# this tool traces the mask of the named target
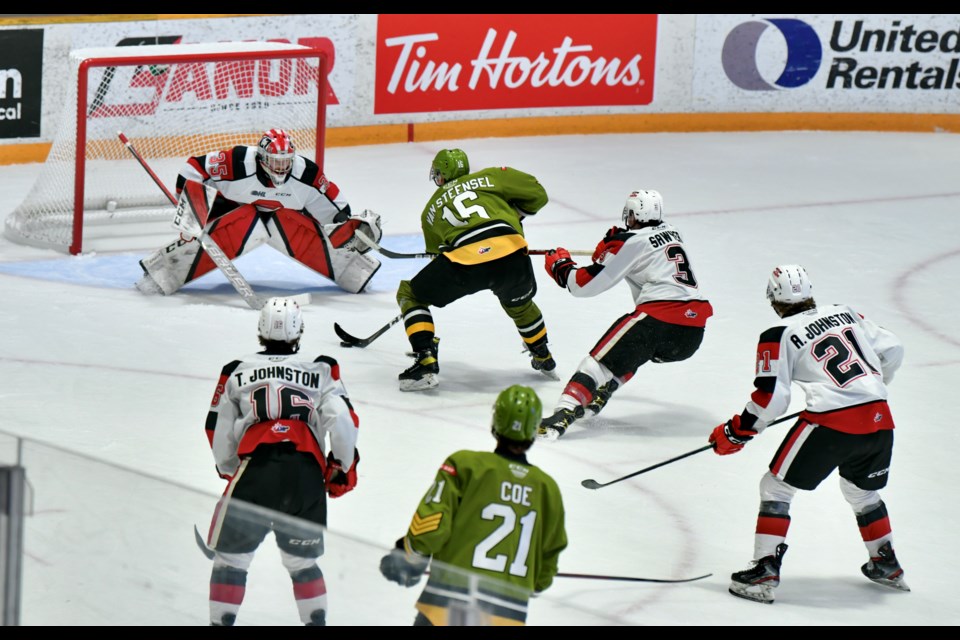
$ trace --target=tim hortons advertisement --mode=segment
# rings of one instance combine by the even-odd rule
[[[648,105],[653,100],[655,60],[657,45],[657,16],[632,14],[578,15],[512,15],[478,14],[470,15],[379,15],[377,28],[375,114],[477,110],[625,105]]]

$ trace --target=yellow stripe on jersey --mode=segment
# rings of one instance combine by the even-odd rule
[[[437,513],[423,518],[417,513],[415,513],[411,522],[409,529],[411,535],[415,536],[434,531],[438,529],[440,525],[443,513]]]
[[[528,246],[524,237],[518,234],[510,234],[490,238],[463,246],[443,254],[451,261],[460,264],[471,265],[483,263],[509,255]]]

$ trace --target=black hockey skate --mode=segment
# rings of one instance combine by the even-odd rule
[[[537,436],[539,439],[556,440],[561,437],[574,421],[584,416],[584,408],[578,405],[575,409],[558,409],[554,414],[547,418],[543,419],[538,429]]]
[[[774,603],[774,589],[779,586],[780,578],[780,570],[783,556],[787,548],[787,544],[781,543],[776,548],[774,555],[764,557],[753,562],[753,567],[742,571],[731,574],[731,583],[728,590],[733,595],[753,601],[769,604]]]
[[[310,622],[305,623],[305,626],[326,626],[325,611],[324,609],[318,609],[311,612],[310,617]]]
[[[598,388],[592,400],[585,406],[586,412],[595,417],[607,404],[612,394],[619,388],[619,382],[615,379],[611,379],[608,383],[603,385]]]
[[[907,592],[912,591],[903,579],[903,572],[890,542],[888,541],[878,549],[879,557],[873,557],[861,567],[863,574],[872,581],[891,588]]]
[[[401,391],[415,391],[424,390],[436,387],[439,383],[438,375],[439,367],[437,356],[436,343],[435,347],[414,353],[415,363],[399,375],[399,387]]]
[[[546,341],[538,346],[531,345],[528,349],[531,356],[531,365],[533,369],[538,371],[547,377],[553,380],[559,380],[559,376],[556,372],[556,363],[547,346]]]

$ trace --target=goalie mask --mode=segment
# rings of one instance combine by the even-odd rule
[[[275,297],[268,300],[261,309],[258,330],[259,337],[266,341],[276,341],[290,343],[295,343],[299,341],[304,329],[300,305],[296,301],[280,297]]]
[[[267,174],[275,186],[281,186],[288,178],[292,167],[295,150],[292,139],[283,129],[272,129],[263,133],[257,148],[257,158],[259,164]]]
[[[542,419],[542,402],[532,388],[520,385],[514,385],[502,391],[498,396],[493,407],[492,429],[495,434],[503,438],[519,442],[525,442],[533,439]]]
[[[628,197],[622,210],[622,219],[624,227],[631,228],[638,226],[648,226],[662,222],[663,202],[661,194],[654,190],[635,190]],[[631,217],[634,222],[631,224]]]

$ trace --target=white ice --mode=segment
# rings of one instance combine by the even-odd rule
[[[433,188],[427,177],[431,157],[441,147],[461,146],[475,168],[508,164],[539,176],[551,202],[525,225],[531,248],[593,249],[634,188],[654,188],[664,195],[666,216],[684,232],[695,272],[715,310],[699,353],[683,363],[644,365],[598,418],[578,422],[558,443],[536,442],[528,458],[557,478],[564,495],[570,544],[560,561],[561,572],[676,579],[710,573],[706,580],[676,585],[562,578],[531,604],[530,625],[749,625],[763,630],[802,625],[899,626],[960,624],[958,408],[953,401],[960,375],[959,285],[960,281],[960,136],[941,133],[774,132],[571,136],[464,140],[328,149],[326,171],[354,206],[383,214],[385,247],[420,252],[419,215]],[[209,563],[194,546],[192,527],[204,529],[224,482],[217,477],[202,427],[221,365],[256,349],[256,316],[217,272],[168,297],[146,297],[134,289],[139,259],[174,235],[166,236],[120,239],[128,246],[75,257],[0,241],[0,398],[0,463],[23,462],[32,490],[26,532],[21,623],[25,625],[205,625]],[[422,267],[422,260],[387,260],[365,295],[344,294],[321,278],[264,246],[236,263],[259,293],[313,293],[305,318],[304,351],[336,357],[361,422],[359,484],[355,492],[330,503],[328,553],[323,560],[330,596],[330,625],[409,625],[420,586],[405,590],[379,577],[378,559],[403,532],[444,456],[460,448],[491,450],[490,406],[498,391],[513,383],[532,385],[551,410],[570,374],[613,319],[633,309],[626,284],[592,299],[575,299],[554,284],[535,257],[539,296],[562,381],[552,382],[531,370],[513,326],[490,293],[477,294],[434,312],[441,348],[441,384],[429,393],[400,393],[396,375],[411,363],[399,324],[366,349],[343,349],[333,331],[334,321],[356,335],[369,335],[396,315],[395,287]],[[773,426],[736,456],[719,457],[708,451],[596,491],[582,488],[581,479],[611,480],[706,445],[711,428],[741,410],[751,391],[757,335],[777,320],[763,296],[767,274],[778,263],[802,263],[810,273],[818,302],[844,302],[900,335],[906,359],[890,390],[897,435],[889,486],[883,491],[910,594],[886,590],[860,575],[867,556],[851,511],[840,495],[836,474],[794,500],[781,586],[771,607],[728,595],[729,576],[751,560],[760,478],[788,425]],[[288,580],[269,538],[254,561],[238,625],[298,625]],[[32,185],[40,165],[0,167],[3,218]],[[803,406],[796,388],[791,413]]]

